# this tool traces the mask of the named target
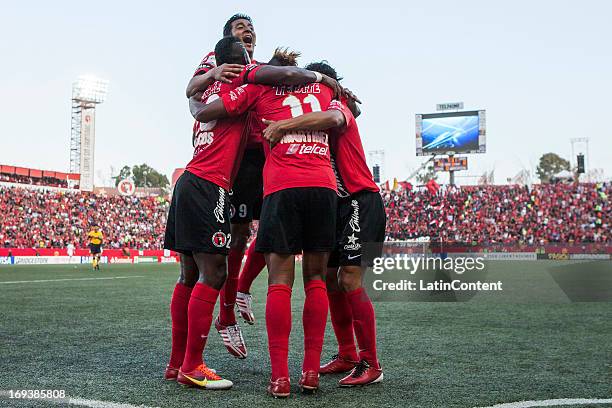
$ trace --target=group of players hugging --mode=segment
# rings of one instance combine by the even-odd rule
[[[269,272],[265,315],[271,370],[268,393],[275,397],[288,397],[290,393],[288,355],[291,326],[291,300],[295,271],[295,255],[303,254],[302,271],[305,299],[303,309],[304,355],[301,375],[298,384],[303,393],[318,390],[320,374],[349,373],[338,382],[343,388],[382,382],[383,374],[376,352],[376,326],[373,306],[361,283],[367,262],[363,262],[364,243],[384,241],[386,218],[380,194],[368,167],[355,118],[359,113],[356,96],[339,85],[335,70],[325,62],[309,64],[304,70],[295,66],[298,53],[277,49],[269,63],[258,63],[253,60],[256,37],[251,18],[237,13],[228,20],[215,50],[204,58],[187,87],[191,112],[196,120],[193,133],[194,156],[175,185],[168,217],[164,247],[180,253],[180,275],[171,299],[172,350],[164,378],[186,385],[210,389],[229,389],[234,384],[204,364],[203,353],[213,318],[215,304],[220,298],[220,313],[213,322],[229,353],[238,358],[247,358],[247,349],[234,313],[235,305],[246,323],[255,323],[249,286],[265,266]],[[321,366],[321,356],[328,310],[339,347],[331,361]],[[260,218],[256,240],[249,246],[245,264],[240,273],[252,220]]]

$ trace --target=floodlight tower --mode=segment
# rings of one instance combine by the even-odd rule
[[[374,167],[378,166],[379,170],[380,178],[381,183],[384,179],[385,175],[385,153],[384,149],[380,149],[376,150],[371,150],[368,152],[370,164],[374,173]]]
[[[96,105],[104,102],[107,94],[108,86],[109,81],[90,76],[80,76],[72,85],[71,137],[70,140],[70,173],[80,173],[80,190],[93,191],[94,175],[95,128],[95,111]]]

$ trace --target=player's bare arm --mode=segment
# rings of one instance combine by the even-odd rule
[[[213,120],[221,119],[230,116],[227,111],[221,99],[217,99],[212,102],[206,104],[201,102],[200,98],[194,97],[189,98],[191,115],[198,121],[204,123],[209,122]]]
[[[284,67],[267,65],[260,68],[254,75],[254,82],[258,84],[269,85],[304,85],[309,83],[320,82],[330,87],[334,92],[334,97],[338,97],[343,94],[343,89],[338,82],[326,75],[313,72],[309,70],[297,67]]]
[[[344,90],[345,94],[347,97],[346,104],[349,109],[355,118],[356,118],[361,115],[361,111],[357,103],[361,104],[361,102],[351,91],[346,88]]]
[[[216,81],[227,83],[231,83],[234,78],[237,78],[244,68],[244,65],[234,64],[224,64],[222,65],[211,69],[203,74],[195,76],[189,81],[186,91],[187,98],[189,98],[204,90]]]
[[[257,84],[266,85],[285,85],[294,86],[317,82],[321,83],[328,86],[333,90],[336,97],[342,94],[342,88],[338,82],[329,76],[305,69],[296,67],[278,66],[267,65],[259,67],[253,76],[252,81]],[[221,100],[216,100],[208,104],[204,104],[196,94],[195,96],[190,97],[190,110],[194,118],[201,122],[206,122],[223,118],[229,116]]]
[[[278,121],[274,121],[263,119],[263,121],[267,126],[263,133],[263,138],[274,144],[279,140],[288,132],[302,130],[324,130],[345,125],[346,121],[344,114],[340,111],[333,109],[321,112],[315,112],[304,114],[295,118]]]

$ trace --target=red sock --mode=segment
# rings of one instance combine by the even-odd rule
[[[347,297],[352,311],[354,329],[360,351],[360,359],[366,360],[371,367],[379,368],[379,363],[377,358],[376,343],[376,322],[374,310],[371,300],[363,288],[359,288],[347,293]]]
[[[221,324],[227,326],[236,324],[235,313],[234,311],[235,305],[238,281],[238,277],[242,263],[244,252],[236,250],[232,248],[229,252],[227,263],[228,267],[228,273],[226,281],[220,293],[219,319]]]
[[[171,300],[170,309],[172,324],[172,345],[169,366],[173,368],[180,368],[184,358],[187,339],[188,325],[188,308],[189,300],[193,289],[178,282],[175,286]]]
[[[257,277],[266,265],[265,261],[264,254],[255,251],[256,240],[253,240],[246,252],[247,257],[241,273],[240,273],[238,285],[238,291],[245,293],[250,293],[250,290],[252,283]]]
[[[353,326],[353,318],[352,311],[346,293],[338,290],[339,291],[328,291],[329,304],[331,319],[334,331],[338,344],[338,353],[340,357],[350,360],[355,361],[359,360],[356,350]]]
[[[218,297],[219,291],[202,283],[198,282],[192,291],[188,307],[188,332],[185,356],[182,365],[182,372],[189,372],[193,370],[203,363],[202,355],[209,332],[213,317],[214,307]]]
[[[291,330],[291,296],[292,290],[289,286],[280,284],[271,284],[268,288],[268,292],[266,306],[266,326],[267,330],[270,359],[272,372],[272,381],[282,377],[289,377],[288,362],[288,356],[289,338]]]
[[[312,280],[305,284],[305,299],[302,316],[304,332],[304,357],[302,369],[303,372],[311,370],[318,372],[320,365],[320,359],[323,345],[329,305],[325,283],[320,280]]]

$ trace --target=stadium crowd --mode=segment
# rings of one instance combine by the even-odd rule
[[[14,174],[0,174],[0,181],[14,183],[30,185],[34,185],[55,187],[68,188],[69,186],[67,180],[63,180],[56,178],[52,177],[48,177],[32,178],[32,177]],[[78,186],[74,187],[78,189]]]
[[[382,193],[388,216],[387,239],[400,240],[424,236],[447,242],[474,243],[500,243],[509,244],[520,243],[529,244],[587,242],[610,242],[610,206],[609,197],[612,186],[608,184],[543,184],[530,187],[513,185],[501,186],[471,186],[442,188],[435,194],[422,190],[388,191]]]
[[[0,245],[6,247],[29,248],[65,248],[70,242],[77,247],[87,247],[87,233],[95,222],[99,224],[104,234],[104,247],[109,248],[117,248],[158,249],[162,248],[168,202],[165,198],[155,197],[138,198],[134,197],[96,195],[91,193],[30,190],[25,188],[0,187]]]
[[[388,217],[387,240],[400,240],[425,236],[450,242],[473,243],[515,243],[538,244],[552,242],[611,242],[610,229],[610,196],[612,184],[549,184],[526,186],[483,186],[443,187],[436,193],[417,188],[409,190],[382,191]],[[158,197],[143,198],[116,196],[106,196],[80,192],[39,191],[12,187],[0,187],[0,246],[30,248],[34,247],[63,248],[72,243],[77,247],[86,247],[86,234],[92,223],[99,223],[105,235],[105,248],[162,249],[168,200]]]

